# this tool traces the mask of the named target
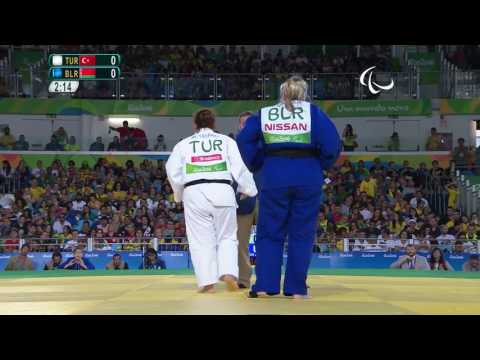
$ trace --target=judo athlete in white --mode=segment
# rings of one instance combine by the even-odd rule
[[[252,175],[243,162],[235,140],[227,136],[214,132],[215,117],[210,110],[201,110],[194,117],[195,134],[179,142],[174,148],[166,164],[167,176],[174,192],[175,202],[184,202],[186,229],[193,266],[200,292],[214,292],[214,286],[219,280],[224,281],[230,291],[238,289],[238,248],[236,210],[237,204],[231,180],[238,182],[237,192],[251,197],[257,195],[257,189]]]

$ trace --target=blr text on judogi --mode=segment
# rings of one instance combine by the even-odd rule
[[[301,77],[292,77],[282,84],[280,90],[280,103],[273,106],[262,108],[259,113],[248,118],[245,127],[241,130],[236,139],[243,159],[251,171],[261,170],[261,188],[259,194],[259,211],[256,242],[256,282],[250,293],[250,297],[273,295],[280,294],[281,270],[283,259],[284,242],[288,240],[288,255],[283,290],[284,295],[299,298],[308,297],[306,282],[315,236],[317,219],[322,200],[323,172],[334,164],[340,154],[341,144],[335,125],[317,106],[306,101],[307,85]]]

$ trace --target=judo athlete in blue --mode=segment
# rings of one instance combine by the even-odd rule
[[[340,153],[341,143],[335,125],[317,106],[306,101],[307,91],[307,84],[301,77],[293,76],[280,86],[280,103],[270,107],[262,108],[258,114],[248,118],[245,126],[236,138],[243,160],[252,172],[261,170],[261,190],[259,194],[259,212],[256,241],[256,282],[249,293],[250,297],[280,294],[281,273],[285,241],[288,241],[288,254],[282,294],[296,298],[308,298],[306,279],[311,258],[316,231],[317,219],[322,201],[323,171],[334,165]]]

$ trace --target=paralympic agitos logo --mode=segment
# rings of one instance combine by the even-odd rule
[[[394,86],[394,82],[392,78],[390,84],[383,86],[378,84],[374,81],[372,79],[373,69],[377,67],[376,66],[372,66],[364,71],[361,75],[359,80],[360,80],[361,85],[366,86],[368,86],[368,88],[371,94],[377,94],[383,90],[387,90],[385,91],[391,90]],[[366,84],[365,82],[365,78],[368,73],[368,80]]]

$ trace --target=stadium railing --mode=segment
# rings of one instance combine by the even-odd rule
[[[19,175],[15,173],[12,174],[7,176],[3,175],[0,175],[0,194],[13,194],[17,192],[21,187],[21,179],[20,175]]]
[[[59,237],[47,238],[27,238],[13,239],[6,237],[0,239],[0,252],[5,253],[14,252],[18,252],[23,244],[29,244],[33,252],[73,251],[77,246],[82,248],[86,251],[144,251],[151,247],[159,252],[166,251],[188,251],[188,243],[186,237],[165,236],[161,239],[157,237],[138,237],[133,239],[129,239],[125,236],[107,237],[85,237],[71,239]]]
[[[232,99],[248,98],[249,100],[275,98],[277,77],[285,77],[280,74],[273,76],[269,74],[204,74],[190,74],[142,73],[136,74],[125,72],[122,78],[116,81],[100,82],[90,81],[81,83],[82,88],[72,97],[91,98],[111,98],[124,99],[141,98],[157,99],[176,98],[175,86],[184,87],[184,82],[203,83],[207,90],[203,91],[199,90],[186,93],[187,99],[210,99],[213,94],[215,100],[229,99],[229,91],[222,88],[242,87],[242,94],[232,93]],[[394,99],[425,98],[437,97],[448,98],[472,98],[480,96],[480,70],[464,71],[447,59],[445,47],[439,47],[439,69],[427,70],[412,66],[401,72],[374,72],[376,82],[389,82],[392,78],[396,85],[393,90],[382,95],[382,97]],[[48,74],[46,63],[49,47],[35,48],[29,49],[17,49],[11,54],[11,49],[7,49],[9,61],[23,67],[18,71],[13,71],[11,66],[0,71],[0,91],[4,86],[8,90],[0,96],[21,97],[56,97],[60,95],[48,93]],[[311,85],[313,99],[361,99],[368,98],[368,91],[360,85],[358,80],[359,74],[347,74],[343,73],[323,74],[304,74]],[[178,91],[180,100],[183,91]],[[194,88],[200,85],[187,85]]]
[[[119,99],[159,99],[182,100],[261,100],[278,99],[279,84],[295,73],[191,73],[187,74],[175,73],[136,73],[124,72],[119,79],[108,81],[82,81],[76,93],[72,94],[53,94],[47,92],[50,81],[46,70],[41,67],[32,67],[28,79],[20,73],[7,72],[3,74],[10,97],[23,97],[50,98],[57,97]],[[380,95],[371,95],[366,87],[362,86],[359,81],[361,73],[306,73],[302,75],[309,85],[309,94],[311,99],[320,100],[332,100],[375,99]],[[417,69],[413,67],[401,72],[375,72],[372,78],[379,83],[389,83],[392,79],[396,85],[391,91],[382,94],[382,98],[394,100],[419,98],[419,75]]]
[[[145,251],[151,247],[159,252],[189,251],[189,245],[186,237],[177,237],[173,236],[160,239],[156,237],[144,237],[132,239],[126,239],[124,235],[114,237],[82,237],[75,239],[47,238],[25,238],[10,240],[10,244],[5,242],[8,238],[0,238],[0,253],[7,253],[18,252],[23,244],[29,244],[33,252],[52,252],[57,251],[66,252],[73,251],[77,246],[82,248],[86,251]],[[407,245],[414,245],[418,252],[428,252],[437,247],[448,253],[454,252],[456,242],[461,241],[465,253],[480,254],[480,239],[437,239],[433,238],[425,239],[401,239],[394,235],[386,239],[375,237],[343,237],[326,235],[318,237],[314,243],[313,248],[314,253],[337,252],[403,252]],[[253,247],[255,235],[253,230],[250,243]],[[285,243],[285,251],[288,252],[288,243]]]
[[[480,254],[480,240],[452,239],[444,239],[442,240],[433,238],[428,240],[416,239],[407,239],[401,240],[397,237],[393,237],[388,239],[368,238],[342,238],[343,252],[353,252],[357,251],[370,252],[399,252],[404,251],[407,245],[414,245],[418,252],[430,252],[433,248],[438,247],[444,252],[451,253],[455,251],[455,243],[460,240],[464,246],[464,253]]]
[[[440,93],[442,97],[455,98],[474,98],[480,96],[480,70],[463,70],[461,69],[450,61],[447,56],[447,50],[445,46],[440,48],[440,62],[441,76]]]
[[[478,166],[473,166],[467,171],[456,169],[455,174],[454,181],[459,191],[458,200],[458,206],[461,212],[461,214],[470,217],[474,214],[479,214],[480,210],[480,180],[477,175],[479,168]]]

